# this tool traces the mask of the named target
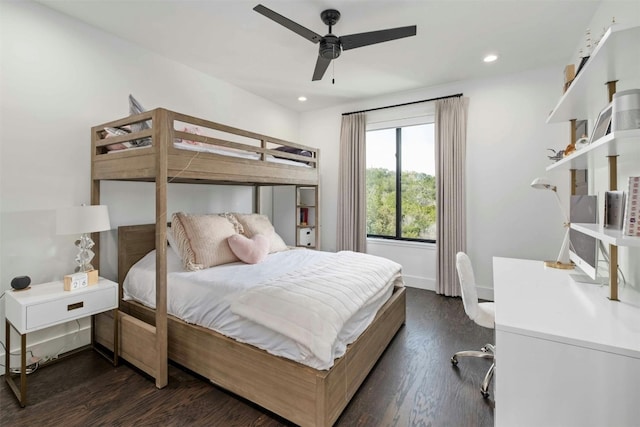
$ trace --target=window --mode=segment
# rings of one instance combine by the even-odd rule
[[[368,237],[435,242],[436,236],[436,208],[434,123],[372,130],[367,131],[366,142],[367,233]]]

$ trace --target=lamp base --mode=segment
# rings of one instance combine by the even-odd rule
[[[567,269],[567,270],[575,268],[575,264],[571,263],[564,263],[557,261],[544,261],[545,268],[546,267],[547,267],[559,269]]]

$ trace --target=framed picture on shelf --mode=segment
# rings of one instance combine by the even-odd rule
[[[618,229],[622,229],[625,205],[625,196],[623,191],[606,191],[605,194],[604,217],[605,217],[604,226],[605,228]]]
[[[590,138],[589,142],[590,144],[596,141],[609,133],[610,133],[611,122],[612,116],[612,105],[610,102],[600,113],[597,119]]]

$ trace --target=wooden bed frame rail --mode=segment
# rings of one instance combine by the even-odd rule
[[[92,179],[155,181],[156,177],[157,156],[167,155],[167,177],[173,182],[253,184],[285,184],[316,185],[318,180],[319,149],[228,126],[164,109],[158,108],[147,112],[104,123],[92,128]],[[245,158],[219,153],[200,152],[176,148],[172,143],[177,139],[195,142],[241,156],[251,155],[258,158]],[[117,128],[141,122],[148,122],[152,128],[120,136],[106,137],[105,128]],[[106,146],[118,143],[131,142],[143,138],[152,138],[149,146],[131,149],[108,151]],[[286,147],[310,152],[310,157],[275,149]],[[306,165],[283,164],[270,161],[272,157],[297,161]],[[199,134],[184,131],[197,128]]]

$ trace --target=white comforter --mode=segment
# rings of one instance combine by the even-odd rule
[[[206,327],[242,342],[251,344],[278,356],[284,357],[317,369],[329,369],[333,364],[333,359],[343,356],[347,345],[354,341],[371,322],[380,308],[391,294],[394,285],[402,285],[402,278],[398,275],[400,267],[397,263],[397,270],[387,278],[380,278],[384,288],[368,300],[344,325],[333,345],[328,361],[325,355],[320,359],[310,348],[315,346],[298,342],[286,335],[232,312],[230,307],[244,293],[259,288],[261,284],[278,283],[279,278],[307,276],[313,277],[319,266],[332,264],[332,259],[342,255],[312,250],[292,250],[271,254],[260,264],[252,265],[233,263],[195,272],[187,272],[182,269],[180,260],[172,250],[167,249],[168,290],[168,313],[187,322]],[[124,283],[124,299],[135,300],[149,307],[155,308],[155,251],[151,251],[129,271]],[[358,254],[371,260],[382,260],[381,258]]]
[[[321,361],[329,364],[333,359],[333,347],[346,322],[354,316],[362,307],[379,300],[387,288],[388,283],[400,278],[400,265],[390,260],[360,253],[345,251],[329,255],[312,269],[299,270],[262,283],[257,287],[240,294],[231,305],[231,311],[247,318],[294,340],[307,348]]]

